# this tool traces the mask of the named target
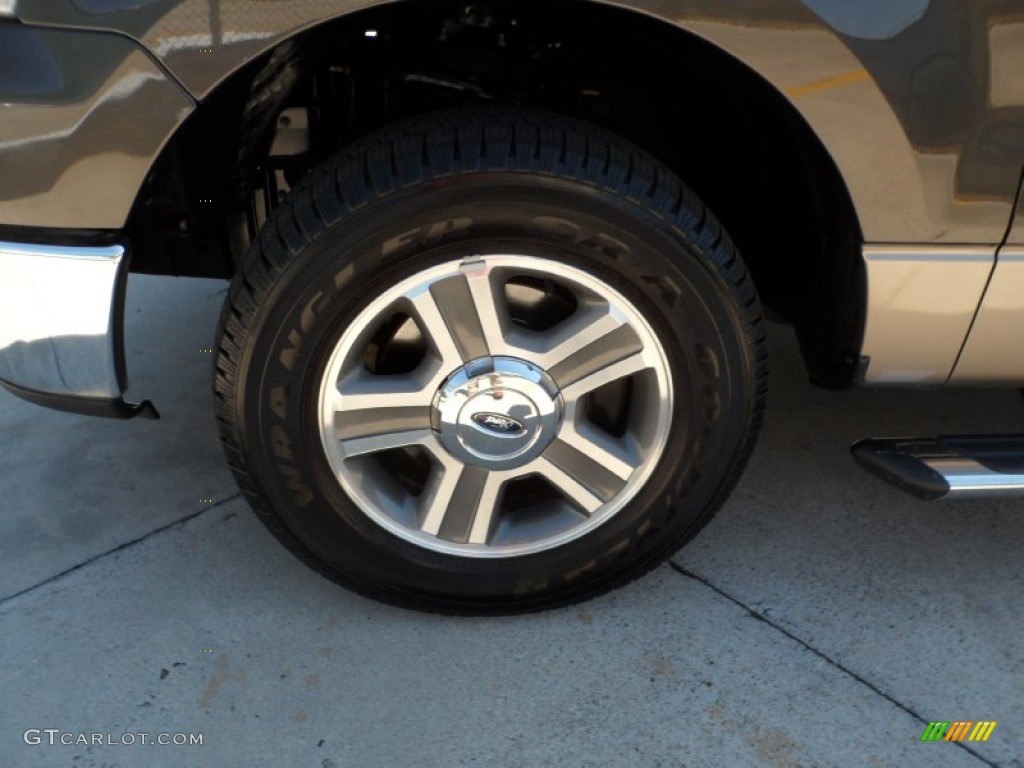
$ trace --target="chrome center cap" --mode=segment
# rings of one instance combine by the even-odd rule
[[[519,359],[506,357],[487,357],[471,361],[451,375],[438,390],[433,402],[432,423],[441,443],[449,453],[470,465],[493,470],[509,469],[524,465],[541,454],[555,436],[562,414],[562,403],[555,384],[541,368]]]

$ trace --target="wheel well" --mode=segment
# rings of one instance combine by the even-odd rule
[[[288,187],[321,160],[355,138],[394,120],[445,107],[490,103],[546,109],[592,121],[640,145],[675,171],[717,215],[743,254],[764,303],[795,325],[813,380],[827,386],[844,386],[855,375],[866,296],[860,256],[861,235],[853,205],[835,164],[805,121],[774,87],[726,53],[678,27],[639,13],[590,2],[559,0],[538,7],[502,0],[483,5],[408,0],[352,14],[292,37],[229,77],[197,108],[155,162],[128,220],[134,271],[163,274],[231,276],[256,229]]]

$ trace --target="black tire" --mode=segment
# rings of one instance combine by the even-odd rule
[[[270,531],[301,559],[335,581],[370,597],[415,609],[452,613],[515,613],[568,604],[625,584],[664,561],[706,524],[734,486],[751,451],[761,420],[766,379],[766,352],[761,308],[744,264],[718,222],[672,172],[639,149],[591,125],[543,113],[497,108],[440,112],[385,129],[337,154],[303,180],[267,223],[233,283],[221,318],[215,389],[217,414],[228,461],[246,498]],[[352,318],[388,285],[455,254],[500,251],[535,253],[589,271],[625,294],[655,330],[667,357],[678,402],[660,461],[636,496],[608,522],[562,546],[516,557],[474,558],[429,551],[392,534],[369,518],[336,482],[318,435],[317,391],[329,354]],[[568,224],[537,228],[538,216]]]

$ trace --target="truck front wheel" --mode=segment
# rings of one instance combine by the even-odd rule
[[[735,249],[712,215],[667,169],[637,148],[588,124],[541,113],[496,109],[443,112],[391,127],[346,149],[307,176],[268,222],[233,284],[222,318],[216,385],[218,415],[229,463],[252,506],[274,534],[308,563],[351,589],[407,607],[454,613],[491,613],[533,610],[572,602],[626,583],[664,560],[706,523],[736,482],[759,427],[765,379],[763,328],[757,296]]]

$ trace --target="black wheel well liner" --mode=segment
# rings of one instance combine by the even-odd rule
[[[795,325],[812,378],[825,386],[844,387],[855,375],[866,302],[859,221],[842,176],[818,137],[789,101],[761,76],[729,54],[676,25],[639,12],[589,1],[557,0],[538,9],[503,0],[483,6],[408,0],[352,13],[296,34],[223,80],[170,140],[152,168],[129,217],[127,231],[134,246],[133,271],[229,277],[238,264],[237,230],[268,153],[279,108],[304,106],[317,115],[306,157],[288,159],[287,172],[295,176],[352,139],[393,120],[444,107],[487,102],[547,109],[594,122],[645,148],[673,170],[706,202],[736,242],[765,304]],[[467,19],[469,11],[488,16]]]

